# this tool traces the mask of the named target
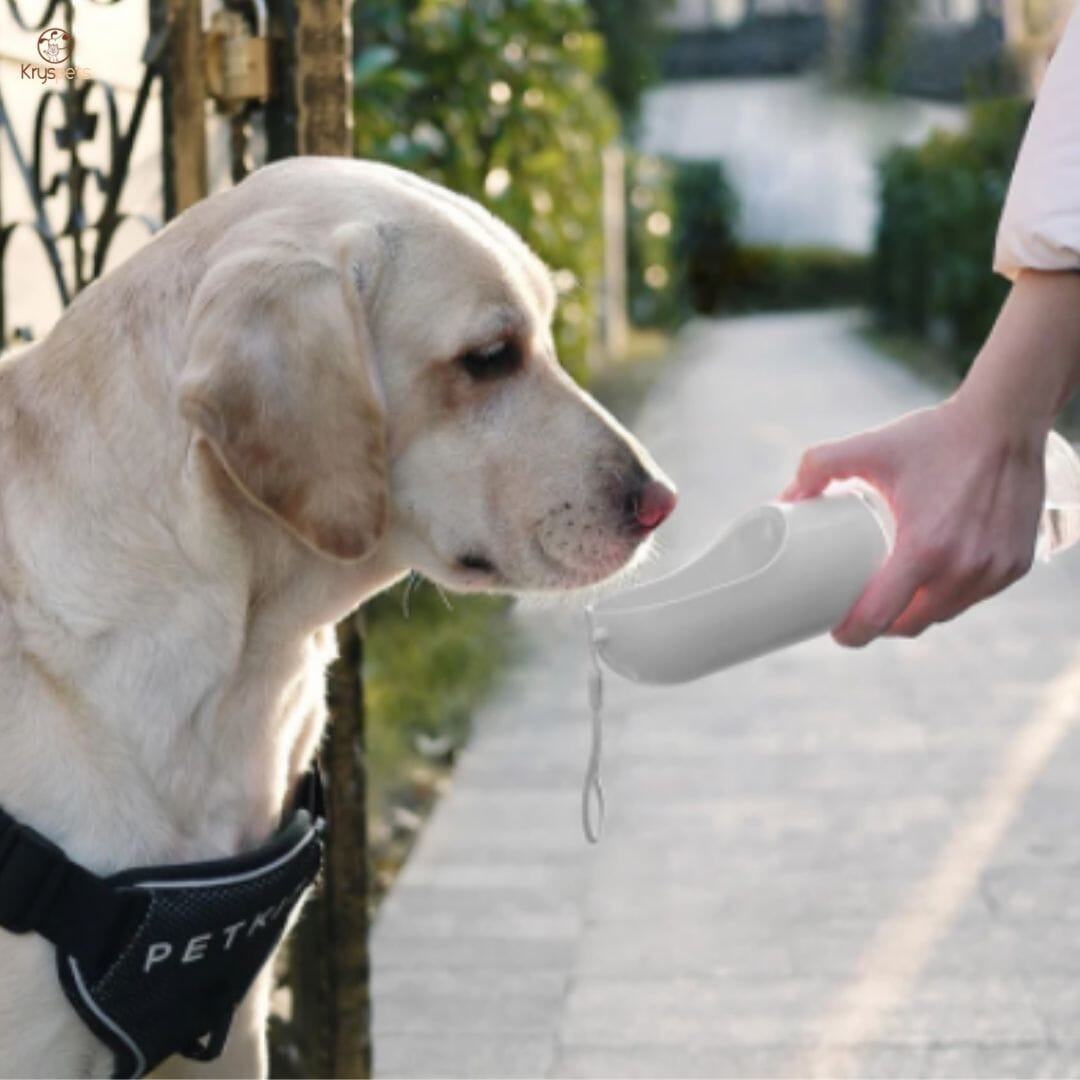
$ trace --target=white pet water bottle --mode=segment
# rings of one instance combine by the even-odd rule
[[[592,743],[582,796],[582,826],[589,841],[598,840],[604,805],[600,774],[602,739],[603,683],[600,661],[627,678],[643,683],[670,684],[689,681],[828,631],[840,623],[889,554],[895,534],[894,520],[882,495],[866,483],[836,484],[823,496],[795,503],[775,502],[756,508],[735,521],[703,554],[663,578],[604,598],[585,608],[592,656],[588,689],[592,721]],[[1035,550],[1043,562],[1080,540],[1080,456],[1059,434],[1050,432],[1046,447],[1046,495]]]
[[[587,609],[591,640],[600,658],[613,670],[635,681],[662,684],[686,682],[825,632],[839,624],[890,552],[895,526],[883,497],[867,484],[839,484],[823,496],[795,503],[774,502],[761,506],[736,520],[706,552],[675,572],[653,582],[603,598]],[[1050,432],[1046,452],[1046,500],[1036,552],[1043,561],[1080,540],[1080,456],[1058,433]]]

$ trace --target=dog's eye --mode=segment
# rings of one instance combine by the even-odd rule
[[[458,361],[472,379],[479,381],[492,380],[510,375],[520,367],[522,362],[522,353],[518,344],[512,340],[503,340],[481,349],[472,350],[461,355]]]

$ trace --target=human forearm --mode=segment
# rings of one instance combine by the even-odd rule
[[[993,329],[953,401],[963,411],[974,415],[995,429],[1004,439],[1031,438],[1041,440],[1080,382],[1080,273],[1027,271],[1021,273],[1004,304]]]

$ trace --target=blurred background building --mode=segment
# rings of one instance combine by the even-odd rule
[[[676,0],[665,21],[677,34],[669,49],[664,70],[670,75],[788,74],[824,62],[840,77],[863,76],[886,60],[890,67],[889,87],[898,92],[961,100],[971,77],[1021,66],[1040,70],[1070,8],[1066,0],[802,0]]]

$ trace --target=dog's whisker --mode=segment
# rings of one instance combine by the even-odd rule
[[[411,597],[423,578],[417,571],[413,570],[408,573],[402,594],[402,614],[406,620],[411,618]]]

